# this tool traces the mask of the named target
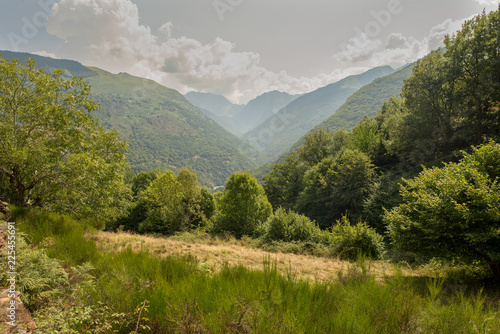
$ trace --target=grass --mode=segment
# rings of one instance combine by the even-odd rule
[[[326,282],[336,278],[339,271],[346,271],[351,263],[334,258],[289,253],[273,250],[267,251],[260,248],[258,241],[247,239],[238,240],[234,238],[227,238],[213,237],[207,234],[199,234],[184,233],[170,238],[148,236],[126,233],[97,232],[89,235],[90,239],[95,240],[100,250],[118,252],[129,247],[135,251],[146,251],[154,255],[166,257],[173,255],[187,255],[195,257],[201,267],[210,272],[218,270],[225,265],[234,266],[241,265],[252,270],[262,270],[262,258],[271,258],[276,262],[278,271],[283,274],[292,267],[295,277],[312,281]],[[371,272],[379,279],[392,273],[393,266],[382,261],[371,262]]]
[[[181,236],[171,239],[140,237],[134,235],[97,233],[85,238],[81,227],[72,220],[30,212],[17,217],[18,229],[29,235],[35,247],[42,248],[52,256],[59,259],[65,268],[90,261],[94,267],[92,283],[80,288],[79,299],[73,302],[90,308],[89,314],[99,314],[100,323],[74,324],[80,333],[84,327],[90,333],[133,333],[139,318],[142,333],[491,333],[500,332],[499,300],[487,306],[484,293],[445,292],[445,281],[409,277],[400,270],[393,269],[390,275],[376,274],[377,263],[361,260],[357,263],[347,263],[321,257],[315,265],[313,257],[291,254],[271,254],[243,245],[244,241],[196,238]],[[308,278],[307,272],[298,265],[302,262],[325,270],[338,264],[343,270],[329,274],[324,279]],[[51,309],[62,322],[72,319],[67,312],[75,307],[63,300],[56,300],[58,307]],[[74,333],[69,330],[59,331],[52,329],[51,333]],[[252,266],[243,265],[250,258]],[[227,258],[237,259],[230,263]],[[117,318],[126,320],[112,322]],[[140,308],[143,316],[137,315]]]

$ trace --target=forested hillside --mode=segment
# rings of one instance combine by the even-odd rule
[[[336,83],[331,84],[299,97],[283,108],[274,115],[249,132],[245,134],[243,138],[249,140],[257,148],[262,151],[262,162],[269,162],[274,160],[281,154],[287,150],[302,136],[331,115],[346,101],[349,96],[368,83],[382,76],[384,76],[394,71],[391,67],[387,66],[373,69],[359,75],[350,76]]]
[[[228,132],[193,106],[178,92],[151,81],[139,78],[123,73],[115,75],[93,67],[92,69],[100,75],[87,79],[92,87],[94,100],[101,104],[102,109],[96,112],[96,116],[109,128],[116,129],[129,143],[129,159],[132,169],[136,172],[158,168],[177,171],[183,167],[192,168],[198,175],[201,182],[206,185],[222,185],[228,176],[234,170],[248,169],[253,164],[240,152],[246,147],[243,141]]]
[[[20,326],[15,304],[20,301],[31,312],[38,331],[47,333],[500,333],[500,61],[500,7],[466,21],[459,32],[444,39],[445,48],[435,50],[415,63],[399,94],[388,99],[375,116],[363,118],[351,131],[321,129],[306,136],[304,144],[274,166],[261,185],[248,171],[230,171],[240,161],[235,146],[238,142],[176,92],[155,83],[123,73],[115,75],[96,68],[89,69],[87,78],[72,77],[70,69],[43,71],[32,58],[22,62],[0,58],[0,247],[5,254],[0,264],[0,282],[9,298],[1,298],[13,324],[1,323],[2,328]],[[229,177],[219,191],[211,191],[198,179],[196,168],[200,168],[200,179]],[[322,278],[315,268],[337,266],[336,275]],[[315,265],[297,270],[287,253]],[[359,76],[346,79],[342,91],[362,84]],[[131,175],[129,161],[145,168],[163,167]],[[260,271],[248,259],[260,256],[266,251]],[[223,259],[238,257],[243,251],[248,254],[237,266]],[[314,104],[309,94],[293,109]],[[127,143],[122,137],[128,137],[132,153],[127,160]],[[317,92],[324,102],[331,90]],[[392,69],[388,68],[366,74],[370,77]],[[71,69],[82,72],[78,65],[70,62]]]
[[[199,176],[200,181],[204,184],[213,186],[222,185],[232,171],[246,169],[254,165],[241,152],[248,152],[249,146],[235,136],[226,131],[216,123],[205,116],[178,92],[160,85],[152,81],[132,76],[125,73],[113,74],[97,68],[88,68],[75,61],[55,59],[27,54],[2,51],[7,59],[13,58],[26,59],[30,57],[37,60],[36,64],[50,72],[57,68],[63,69],[65,77],[82,76],[91,86],[92,97],[102,108],[93,112],[107,128],[117,130],[122,139],[126,139],[129,145],[127,156],[133,171],[151,170],[159,168],[177,171],[182,167],[192,168]]]

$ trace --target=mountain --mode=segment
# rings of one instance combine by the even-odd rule
[[[329,132],[334,132],[341,129],[348,131],[352,130],[365,116],[373,118],[383,105],[389,98],[400,94],[405,80],[411,76],[414,64],[409,64],[400,68],[394,73],[377,79],[363,87],[350,96],[347,100],[336,112],[323,122],[317,125],[293,145],[290,151],[294,151],[304,144],[306,135],[324,128]]]
[[[247,104],[240,113],[236,114],[233,118],[234,123],[238,126],[241,131],[245,133],[251,130],[278,112],[282,108],[300,96],[301,95],[291,95],[285,92],[276,91],[276,90],[274,91],[268,92],[256,97]]]
[[[228,132],[212,120],[207,117],[176,91],[165,87],[153,81],[133,76],[125,73],[113,74],[95,67],[86,67],[74,61],[62,61],[46,57],[32,56],[37,60],[37,65],[46,69],[62,68],[69,75],[83,72],[87,81],[92,87],[92,99],[101,104],[101,109],[93,113],[106,128],[116,129],[122,138],[126,139],[129,144],[128,160],[134,172],[159,168],[177,171],[181,167],[192,168],[203,185],[222,185],[233,170],[245,170],[255,165],[240,152],[249,148],[242,140]],[[26,58],[31,55],[0,51],[7,58]]]
[[[400,94],[405,79],[409,78],[412,74],[413,64],[409,64],[394,73],[377,79],[366,85],[350,96],[347,100],[336,112],[323,122],[314,127],[310,132],[313,132],[323,128],[330,132],[334,132],[340,129],[348,131],[352,130],[365,116],[371,117],[376,115],[377,111],[380,110],[386,100],[392,96]]]
[[[230,132],[241,137],[246,133],[273,115],[283,107],[301,95],[291,95],[285,92],[271,91],[258,96],[252,100],[246,105],[233,104],[223,96],[209,93],[191,92],[184,95],[188,100],[207,116],[216,122]]]
[[[238,113],[243,109],[244,105],[240,105],[234,104],[227,100],[224,96],[210,93],[204,93],[192,91],[184,95],[187,100],[202,111],[207,111],[217,116],[228,116],[230,117]]]
[[[248,140],[256,147],[262,151],[262,163],[268,162],[274,160],[288,149],[305,134],[317,125],[325,120],[335,112],[348,98],[352,94],[365,85],[380,77],[393,73],[395,70],[389,66],[375,68],[361,74],[350,76],[344,79],[301,96],[294,100],[258,126],[244,135],[244,138]]]
[[[37,66],[39,67],[43,67],[46,71],[51,72],[56,69],[64,69],[64,76],[67,77],[75,76],[85,78],[92,77],[97,75],[97,73],[86,67],[77,61],[64,59],[56,59],[52,58],[28,53],[20,52],[4,51],[0,50],[0,55],[9,60],[14,58],[18,59],[20,63],[25,63],[28,58],[34,59]]]

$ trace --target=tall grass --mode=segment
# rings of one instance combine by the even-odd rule
[[[50,255],[60,260],[67,266],[75,266],[90,261],[94,267],[95,284],[86,290],[81,301],[87,305],[106,304],[114,314],[133,313],[144,324],[150,327],[142,333],[400,333],[500,333],[500,319],[497,308],[484,306],[484,297],[480,295],[468,297],[463,293],[453,297],[441,298],[440,282],[430,282],[427,294],[414,291],[411,280],[401,276],[389,278],[383,283],[377,282],[360,263],[337,280],[327,283],[315,283],[296,279],[291,271],[284,276],[279,273],[274,262],[268,258],[263,259],[263,270],[250,270],[241,266],[231,267],[227,265],[216,273],[204,271],[193,257],[174,257],[162,258],[151,255],[146,250],[135,252],[130,248],[117,253],[99,251],[94,241],[84,237],[84,229],[77,223],[68,218],[31,211],[19,213],[17,217],[17,226],[29,236],[35,245],[44,246]],[[124,326],[114,326],[115,332],[126,333],[133,332],[136,325],[135,321]],[[144,305],[146,300],[148,305],[141,320],[137,314],[138,306]]]

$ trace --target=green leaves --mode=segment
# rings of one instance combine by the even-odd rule
[[[221,197],[217,201],[217,206],[218,212],[215,218],[215,230],[218,232],[227,231],[238,237],[245,235],[252,235],[258,224],[265,222],[272,213],[272,208],[266,196],[263,188],[258,183],[256,179],[246,172],[238,172],[232,174],[229,178]]]
[[[126,143],[120,140],[115,132],[105,130],[90,113],[100,107],[89,98],[90,88],[82,79],[74,78],[67,80],[62,77],[63,72],[57,70],[52,74],[47,73],[42,69],[37,69],[33,60],[29,59],[25,66],[15,61],[9,62],[0,57],[0,171],[9,181],[11,189],[15,196],[11,200],[22,206],[40,206],[81,217],[98,217],[104,221],[116,216],[119,210],[120,201],[128,195],[123,183],[123,175],[127,162],[124,154],[127,148]]]
[[[498,155],[500,151],[500,144],[490,143],[474,150],[473,154],[467,155],[458,163],[451,163],[442,168],[425,169],[415,179],[407,180],[401,191],[404,203],[385,214],[385,220],[389,227],[389,232],[395,246],[402,250],[438,257],[452,258],[456,257],[469,260],[483,260],[490,263],[500,260],[500,236],[498,232],[500,228],[500,179],[495,174],[488,174],[488,171],[496,171],[500,166]]]

